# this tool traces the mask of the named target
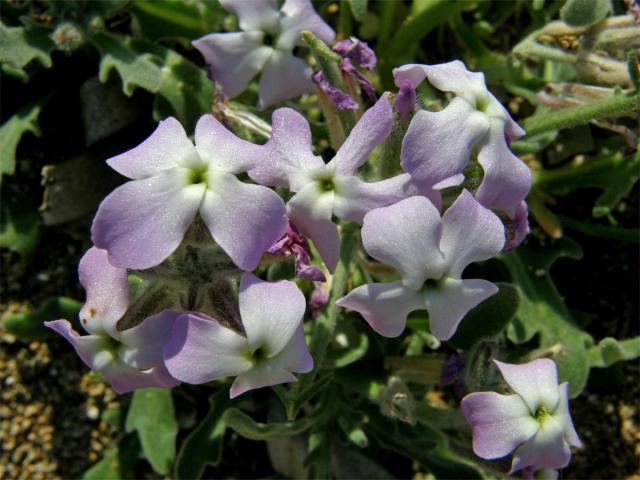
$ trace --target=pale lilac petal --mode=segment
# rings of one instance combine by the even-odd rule
[[[352,130],[348,137],[328,165],[329,168],[334,168],[337,173],[345,175],[353,175],[358,168],[366,162],[370,154],[376,146],[386,139],[391,130],[393,118],[391,106],[387,95],[383,95],[376,103],[364,113]]]
[[[305,45],[300,36],[303,30],[308,30],[323,41],[329,44],[333,42],[335,35],[335,31],[316,13],[310,0],[286,0],[281,9],[283,16],[280,21],[280,33],[277,40],[277,47],[281,49],[290,50],[296,45],[300,46]]]
[[[104,368],[105,366],[114,361],[115,355],[104,348],[109,345],[110,337],[103,335],[79,335],[68,321],[64,320],[56,320],[54,321],[43,322],[45,326],[53,330],[64,337],[73,347],[80,358],[90,369],[98,371]]]
[[[477,111],[473,105],[461,98],[455,97],[445,109],[439,112],[433,112],[421,110],[414,115],[403,141],[401,153],[401,163],[404,170],[412,175],[415,181],[423,185],[432,186],[448,178],[462,173],[469,160],[473,148],[476,143],[486,136],[489,129],[489,121],[486,115]]]
[[[141,179],[156,174],[161,171],[177,166],[181,160],[194,154],[194,146],[179,121],[172,117],[170,117],[160,122],[154,133],[139,145],[128,151],[107,160],[108,165],[123,175],[133,179]]]
[[[278,355],[288,343],[302,322],[306,306],[305,297],[294,283],[286,280],[275,282],[266,282],[249,273],[245,273],[241,279],[239,291],[239,304],[240,314],[247,337],[249,348],[253,351],[262,347],[267,358]]]
[[[104,376],[110,383],[114,391],[119,394],[127,393],[137,389],[153,387],[166,388],[171,388],[180,384],[180,381],[172,377],[163,365],[159,365],[150,370],[143,371],[139,371],[129,366],[118,360],[101,371]]]
[[[221,85],[224,96],[234,97],[243,92],[251,80],[263,67],[273,52],[273,48],[262,45],[264,34],[258,30],[249,32],[211,33],[191,43],[203,56],[210,72],[215,81]]]
[[[290,51],[274,50],[264,66],[263,71],[259,83],[259,95],[258,108],[263,109],[279,102],[305,94],[314,92],[313,84],[311,80],[312,68],[301,59],[294,56]]]
[[[571,456],[570,448],[563,435],[563,426],[552,416],[548,416],[541,421],[538,432],[534,436],[515,451],[513,459],[510,473],[529,467],[536,469],[545,468],[564,468],[569,464]]]
[[[304,325],[301,321],[289,341],[283,348],[279,354],[268,360],[271,362],[292,372],[301,373],[306,373],[312,370],[314,365],[313,359],[308,349],[304,332]]]
[[[124,314],[128,307],[130,299],[130,292],[128,282],[127,269],[114,267],[109,263],[107,251],[92,247],[82,257],[79,264],[79,280],[86,293],[86,302],[80,311],[79,316],[82,326],[91,334],[106,333],[113,336],[116,330],[116,323]]]
[[[430,83],[438,89],[442,91],[455,93],[457,95],[469,99],[486,94],[493,96],[487,90],[483,73],[479,72],[472,72],[467,69],[463,62],[455,60],[447,63],[424,66],[426,75]]]
[[[264,362],[258,364],[249,370],[242,373],[237,376],[232,385],[230,391],[230,398],[234,398],[250,390],[286,383],[297,382],[296,377],[289,371],[269,362]]]
[[[163,346],[168,341],[172,331],[173,325],[178,316],[182,315],[182,312],[170,310],[166,310],[147,318],[141,323],[132,328],[118,332],[120,340],[124,346],[119,353],[120,358],[127,364],[141,370],[145,370],[162,364],[163,354]]]
[[[255,181],[264,185],[290,187],[290,178],[294,180],[291,186],[292,190],[296,191],[309,180],[306,177],[296,181],[300,175],[307,171],[325,168],[321,158],[312,154],[312,141],[309,123],[301,114],[290,108],[279,108],[272,113],[272,135],[268,144],[269,150],[268,157],[263,159],[257,167],[249,171],[249,176]]]
[[[523,200],[519,205],[515,213],[514,218],[510,219],[505,222],[505,232],[506,242],[503,251],[509,251],[514,249],[519,246],[530,231],[528,217],[528,207],[526,201]]]
[[[239,138],[212,116],[208,114],[201,117],[198,122],[195,129],[195,137],[196,149],[201,159],[211,167],[219,171],[237,174],[248,170],[256,166],[268,153],[264,146],[254,144]]]
[[[426,65],[416,64],[407,64],[393,69],[394,82],[397,87],[401,88],[404,82],[410,82],[414,89],[426,78]]]
[[[402,174],[391,178],[377,182],[367,183],[355,176],[337,176],[334,180],[336,191],[334,203],[334,212],[337,217],[362,224],[364,215],[373,209],[388,206],[415,194],[410,174]]]
[[[173,252],[181,242],[186,231],[192,222],[204,196],[205,184],[188,185],[190,171],[185,168],[172,168],[147,179],[128,182],[114,190],[100,205],[92,226],[92,240],[97,247],[108,250],[110,263],[122,268],[145,269],[159,264]]]
[[[286,210],[283,202],[276,192],[266,187],[241,182],[235,176],[228,174],[219,174],[209,180],[210,184],[200,208],[200,214],[214,239],[240,269],[250,271],[256,268],[262,255],[285,233],[287,226]]]
[[[174,377],[187,383],[196,384],[205,383],[222,377],[239,374],[248,370],[252,367],[252,363],[249,359],[249,347],[246,338],[235,332],[221,325],[215,320],[187,313],[178,317],[175,321],[169,341],[164,346],[164,362],[170,374]]]
[[[440,248],[444,254],[448,270],[447,276],[454,278],[461,278],[462,273],[468,264],[478,261],[486,260],[495,256],[502,250],[505,240],[503,224],[497,216],[489,210],[478,203],[467,190],[463,190],[457,199],[445,213],[442,218],[442,236],[440,242]]]
[[[505,456],[536,434],[539,428],[539,424],[531,415],[526,405],[518,395],[503,395],[493,392],[479,392],[470,394],[464,397],[461,403],[461,411],[472,428],[473,440],[473,450],[475,454],[484,459],[497,459]]]
[[[287,204],[288,215],[291,221],[301,233],[312,241],[329,271],[333,272],[338,262],[340,249],[340,239],[337,227],[332,221],[333,205],[335,196],[333,192],[321,192],[316,181],[303,188],[291,198]]]
[[[563,436],[570,446],[581,448],[583,445],[574,427],[569,411],[569,382],[564,382],[559,385],[559,401],[557,409],[553,412],[553,416],[563,427]]]
[[[383,263],[392,266],[401,273],[403,284],[415,290],[421,289],[426,278],[440,278],[444,258],[438,246],[441,232],[439,213],[430,201],[423,197],[414,196],[390,206],[373,210],[365,215],[361,233],[364,247],[370,255]]]
[[[276,0],[220,0],[220,4],[227,10],[231,12],[238,17],[239,25],[242,30],[249,31],[253,30],[272,31],[276,30],[278,25],[279,15]]]
[[[505,381],[514,392],[521,396],[533,414],[535,414],[539,407],[543,406],[551,412],[555,411],[560,400],[560,394],[558,384],[556,364],[551,360],[542,358],[523,364],[507,364],[494,359],[494,362],[499,369]]]
[[[353,290],[347,295],[336,302],[338,306],[358,311],[377,333],[386,337],[396,337],[402,333],[405,327],[408,314],[413,311],[426,308],[423,296],[419,293],[405,286],[400,281],[388,283],[365,284]]]
[[[498,292],[498,287],[492,283],[485,280],[475,279],[466,279],[462,280],[449,278],[445,278],[439,283],[437,288],[428,288],[424,293],[428,312],[431,331],[439,340],[447,340],[452,337],[461,321],[467,312],[489,297]]]
[[[484,172],[484,177],[476,195],[477,200],[484,205],[502,210],[510,217],[514,217],[521,202],[526,196],[531,187],[531,172],[528,166],[512,153],[506,143],[504,136],[504,121],[497,119],[493,119],[488,140],[480,149],[478,156],[478,162],[482,165]]]

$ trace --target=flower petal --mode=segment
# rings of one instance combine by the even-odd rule
[[[376,209],[365,215],[361,233],[364,247],[369,254],[381,262],[391,266],[400,272],[403,284],[417,291],[421,289],[426,278],[439,278],[442,272],[443,256],[438,247],[441,232],[440,217],[436,208],[424,197],[414,196],[387,207]]]
[[[517,447],[535,435],[540,425],[531,415],[526,405],[518,395],[503,395],[493,392],[478,392],[469,394],[462,399],[461,406],[462,412],[472,428],[473,438],[473,450],[475,454],[484,459],[494,459],[506,456]]]
[[[467,279],[463,280],[448,278],[442,280],[437,289],[426,289],[425,296],[431,330],[434,336],[441,340],[447,340],[452,337],[461,321],[467,312],[489,297],[498,292],[498,287],[489,281],[478,279]]]
[[[494,359],[494,362],[499,369],[505,381],[513,391],[522,397],[532,413],[535,413],[539,407],[543,406],[551,412],[555,411],[558,405],[560,398],[557,376],[557,371],[555,363],[549,359],[537,359],[524,364],[507,364]]]
[[[104,332],[114,337],[117,322],[124,314],[129,306],[130,294],[126,269],[112,266],[108,261],[108,252],[92,246],[82,257],[79,264],[79,280],[86,293],[86,302],[80,311],[79,316],[82,326],[90,333],[99,334]]]
[[[240,269],[250,271],[256,268],[262,255],[284,234],[287,228],[287,218],[284,203],[277,193],[266,187],[241,182],[235,176],[228,174],[219,174],[211,178],[199,213],[214,239]]]
[[[478,156],[478,162],[482,165],[484,172],[484,177],[476,194],[477,200],[484,205],[502,210],[508,215],[513,218],[522,202],[531,188],[531,172],[528,166],[512,153],[506,143],[504,132],[504,121],[494,118],[491,122],[491,127],[488,142],[481,147]]]
[[[291,198],[287,204],[289,219],[303,235],[311,239],[328,269],[333,272],[338,262],[340,249],[340,239],[337,227],[332,221],[334,198],[334,192],[321,192],[316,181],[303,188]]]
[[[53,330],[64,337],[73,347],[80,358],[90,369],[99,371],[115,359],[114,354],[106,350],[105,346],[109,340],[109,337],[104,335],[79,335],[67,320],[57,320],[53,321],[44,322],[45,326]]]
[[[399,282],[366,284],[353,290],[347,295],[336,302],[338,306],[358,311],[376,332],[386,337],[397,337],[402,333],[405,327],[408,314],[415,310],[425,309],[425,302],[421,294],[408,288]]]
[[[261,70],[273,52],[273,48],[262,45],[264,33],[257,31],[249,32],[211,33],[191,43],[203,56],[213,79],[221,85],[224,95],[232,98],[243,92],[252,78]],[[241,4],[249,4],[249,2],[237,2]]]
[[[201,159],[216,170],[235,174],[246,171],[256,166],[268,153],[264,146],[254,144],[239,138],[211,115],[207,114],[200,118],[195,129],[195,137],[196,149]]]
[[[238,375],[234,381],[230,390],[230,398],[234,398],[250,390],[285,383],[297,382],[296,377],[289,371],[278,366],[274,365],[269,362],[260,363],[249,370]]]
[[[301,59],[294,56],[291,52],[275,49],[264,66],[259,85],[259,94],[258,109],[264,109],[276,103],[308,93],[312,93],[315,89],[311,80],[312,68]]]
[[[138,146],[121,154],[107,160],[108,164],[119,173],[132,179],[142,179],[178,165],[181,160],[194,154],[194,146],[179,121],[172,117],[162,120],[152,134]]]
[[[204,184],[188,185],[189,170],[185,168],[172,168],[147,179],[131,181],[119,187],[103,200],[94,219],[92,227],[92,240],[97,247],[108,250],[110,263],[117,267],[139,269],[145,269],[159,264],[179,246],[187,229],[191,224],[202,201],[205,188]]]
[[[563,427],[563,431],[564,437],[570,446],[581,448],[583,445],[574,427],[569,411],[569,382],[564,382],[559,385],[559,393],[560,397],[557,409],[553,412],[553,416]]]
[[[114,391],[119,394],[127,393],[137,389],[153,387],[164,388],[171,388],[180,384],[180,381],[172,377],[162,364],[150,370],[140,371],[126,365],[120,361],[112,364],[106,369],[101,372],[110,383]]]
[[[336,36],[333,30],[314,9],[310,0],[286,0],[281,9],[281,13],[285,15],[280,19],[280,33],[277,40],[277,46],[279,49],[290,50],[295,46],[300,46],[304,45],[300,35],[303,30],[309,30],[326,43],[331,44]]]
[[[450,92],[467,99],[473,103],[476,98],[486,95],[491,95],[486,88],[484,74],[480,72],[472,72],[467,69],[464,63],[458,60],[445,63],[425,66],[425,72],[428,79],[431,84],[441,91]]]
[[[171,310],[166,310],[154,315],[148,317],[141,323],[130,329],[118,332],[123,347],[119,353],[120,358],[127,364],[137,369],[144,370],[157,366],[162,365],[163,359],[163,346],[168,341],[172,331],[173,325],[178,316],[183,313]]]
[[[334,211],[336,216],[344,220],[354,221],[361,224],[365,214],[374,209],[390,205],[417,193],[409,174],[402,174],[391,178],[377,182],[368,183],[355,176],[336,176],[334,180],[336,191],[334,202]]]
[[[418,64],[407,64],[393,69],[394,82],[397,87],[401,87],[406,82],[410,82],[414,90],[426,77],[426,65]]]
[[[250,273],[245,273],[241,279],[239,291],[239,304],[240,314],[247,337],[248,346],[252,352],[261,347],[265,349],[266,356],[272,357],[281,352],[291,339],[294,333],[302,323],[306,305],[305,297],[295,284],[289,281],[267,282],[261,280]]]
[[[326,167],[334,168],[337,173],[344,175],[353,175],[358,168],[366,162],[373,149],[379,144],[384,141],[391,131],[393,118],[391,106],[387,95],[385,94],[370,108],[366,110],[334,157]]]
[[[272,31],[276,30],[278,25],[279,15],[276,0],[253,0],[249,1],[243,0],[220,0],[220,4],[227,10],[231,12],[238,17],[239,25],[242,30],[247,31],[253,30]]]
[[[442,217],[442,236],[440,242],[440,248],[444,254],[448,270],[447,276],[454,278],[461,278],[461,274],[468,264],[478,261],[486,260],[495,256],[502,250],[505,242],[504,226],[498,217],[489,210],[478,203],[467,190],[463,190],[460,195]]]
[[[563,435],[563,426],[551,416],[548,416],[540,423],[540,427],[537,433],[529,440],[515,451],[513,459],[510,473],[532,466],[534,470],[542,468],[563,468],[569,464],[571,456],[570,448]]]
[[[165,345],[163,355],[166,367],[172,376],[187,383],[196,384],[205,383],[222,377],[239,374],[250,369],[253,365],[247,356],[249,350],[246,338],[235,332],[220,325],[216,320],[186,313],[176,319],[169,340]]]
[[[404,170],[412,175],[415,181],[424,186],[432,186],[448,178],[462,173],[469,160],[474,145],[485,136],[489,128],[489,121],[486,115],[477,111],[474,106],[464,99],[455,97],[445,109],[439,112],[420,110],[414,116],[403,140],[401,152],[401,163]]]

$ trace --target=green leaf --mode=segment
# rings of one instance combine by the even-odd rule
[[[51,332],[43,324],[43,322],[61,319],[77,320],[82,303],[70,298],[64,297],[53,297],[46,299],[37,310],[31,313],[17,312],[5,312],[1,321],[3,328],[8,332],[23,340],[29,341],[44,338]]]
[[[155,471],[161,474],[166,474],[170,471],[170,467],[176,452],[176,437],[178,429],[174,414],[174,407],[170,389],[156,388],[146,388],[134,391],[133,397],[126,421],[126,431],[129,433],[137,430],[144,455]]]
[[[318,414],[313,414],[294,421],[287,422],[261,423],[254,420],[247,414],[236,408],[230,408],[223,413],[223,420],[228,427],[234,430],[243,437],[254,440],[266,440],[274,437],[295,435],[304,432],[312,426]]]
[[[114,480],[131,479],[135,478],[135,466],[139,457],[140,451],[140,446],[138,440],[135,435],[127,435],[120,438],[116,445],[110,450],[105,455],[101,460],[85,472],[82,476],[82,480]]]
[[[27,27],[7,27],[0,23],[0,63],[5,64],[18,71],[23,72],[26,77],[24,70],[31,62],[37,61],[46,68],[52,67],[52,62],[50,54],[54,47],[53,43],[49,37],[49,33],[47,29],[35,25]]]
[[[366,333],[362,331],[362,321],[351,318],[345,318],[345,320],[340,322],[336,329],[333,341],[328,349],[326,363],[333,368],[342,368],[362,358],[367,352],[369,345],[369,339]]]
[[[111,70],[115,69],[122,79],[124,94],[131,96],[135,87],[139,87],[153,93],[158,91],[162,82],[162,73],[159,67],[151,61],[149,54],[139,54],[131,49],[126,38],[103,32],[96,32],[89,37],[91,41],[99,51],[102,57],[99,68],[99,79],[103,82],[107,82]]]
[[[357,21],[361,22],[364,20],[367,13],[368,4],[368,0],[348,0],[352,15]]]
[[[560,16],[563,21],[569,25],[576,27],[582,27],[591,25],[605,19],[612,10],[611,0],[567,0],[560,11]]]
[[[42,224],[42,219],[34,198],[16,191],[15,186],[5,184],[0,192],[0,246],[16,252],[21,255],[23,261],[28,261],[39,244]]]
[[[632,360],[640,357],[640,337],[619,341],[611,337],[607,337],[602,340],[595,346],[588,349],[587,354],[589,358],[589,362],[592,367],[608,367],[616,363],[623,361]]]
[[[205,417],[183,442],[176,459],[175,468],[175,477],[179,479],[197,479],[201,478],[207,465],[218,465],[222,456],[224,435],[226,430],[226,425],[222,418],[224,412],[229,402],[228,391],[221,390],[209,396],[209,411]]]
[[[3,174],[7,174],[12,175],[15,171],[15,158],[17,147],[22,137],[25,133],[30,132],[39,137],[41,133],[38,123],[38,119],[42,106],[42,102],[38,101],[29,104],[22,108],[16,113],[0,127],[0,181]]]
[[[474,308],[464,317],[455,334],[450,340],[453,345],[459,348],[468,349],[474,344],[483,339],[494,337],[501,333],[515,315],[519,305],[520,301],[517,289],[513,285],[506,283],[497,283],[499,290],[496,294],[492,296]]]
[[[594,158],[587,159],[581,164],[572,164],[558,169],[545,169],[534,173],[534,187],[539,188],[547,193],[555,195],[564,195],[577,189],[586,188],[600,188],[605,191],[597,200],[593,208],[593,216],[598,217],[607,215],[630,190],[640,177],[640,149],[633,155],[626,156],[619,152],[602,154]]]
[[[540,348],[554,354],[553,358],[557,364],[560,381],[569,381],[571,396],[574,397],[582,391],[588,378],[589,366],[586,348],[593,344],[592,337],[577,326],[551,278],[550,269],[557,259],[564,256],[575,259],[581,258],[582,251],[579,245],[566,237],[543,247],[527,244],[521,245],[516,251],[501,255],[500,259],[505,263],[515,283],[519,287],[521,301],[515,318],[508,328],[508,336],[514,343],[521,343],[530,340],[534,335],[539,334]]]

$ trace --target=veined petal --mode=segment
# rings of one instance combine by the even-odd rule
[[[282,101],[299,96],[305,93],[311,93],[315,90],[311,80],[312,68],[301,59],[295,56],[290,52],[277,49],[272,53],[264,66],[259,85],[259,95],[258,108],[263,109]]]
[[[273,48],[262,45],[264,34],[258,30],[248,32],[211,33],[191,43],[202,54],[215,81],[221,85],[224,96],[234,97],[243,92],[252,78],[261,70],[273,52]],[[236,2],[240,4],[252,5],[252,2]]]
[[[269,155],[255,168],[249,171],[249,176],[255,181],[264,185],[290,187],[294,191],[299,190],[307,182],[305,172],[325,168],[324,163],[321,158],[312,154],[312,144],[310,127],[308,122],[301,114],[290,108],[279,108],[272,113],[272,137],[265,147],[269,148]]]
[[[147,179],[131,181],[119,187],[103,200],[95,216],[92,227],[92,240],[98,248],[106,249],[109,253],[109,262],[114,266],[123,268],[144,269],[157,265],[170,255],[180,244],[187,229],[192,222],[204,196],[204,184],[188,185],[189,170],[185,168],[172,168]]]
[[[528,166],[512,153],[506,143],[504,136],[504,121],[494,118],[491,122],[491,128],[488,140],[480,149],[478,156],[478,162],[482,165],[484,172],[484,177],[476,194],[477,200],[484,205],[502,210],[511,217],[515,216],[521,202],[527,195],[531,187],[531,172]]]
[[[316,181],[304,187],[290,199],[287,205],[288,214],[291,221],[302,234],[312,240],[322,259],[329,271],[333,272],[338,262],[340,249],[340,239],[337,227],[332,221],[332,217],[335,193],[331,192],[321,192]]]
[[[114,336],[116,329],[116,323],[125,313],[129,305],[130,295],[126,269],[112,266],[108,261],[108,251],[92,247],[82,257],[79,264],[79,280],[86,293],[86,302],[80,311],[79,316],[82,326],[90,333],[98,334],[105,333]]]
[[[553,412],[553,416],[563,427],[563,432],[565,440],[569,443],[570,446],[581,448],[583,445],[574,427],[569,411],[569,382],[564,382],[559,385],[559,393],[560,397],[557,409]]]
[[[365,182],[355,176],[336,176],[334,180],[336,191],[334,202],[334,211],[336,216],[344,220],[354,221],[361,224],[365,214],[374,209],[391,205],[416,193],[409,174],[402,174],[388,179],[372,183]]]
[[[442,217],[442,235],[439,245],[445,257],[445,262],[448,268],[447,276],[454,278],[461,278],[462,273],[468,264],[478,261],[486,260],[495,256],[502,250],[505,242],[504,226],[498,217],[489,210],[478,203],[467,190],[463,190],[460,195]]]
[[[443,256],[438,246],[441,232],[440,217],[436,208],[424,197],[414,196],[387,207],[376,209],[365,215],[361,233],[364,247],[369,254],[381,262],[391,266],[400,272],[403,284],[417,291],[422,287],[426,278],[439,278],[442,272]]]
[[[515,451],[510,473],[532,466],[534,470],[542,468],[563,468],[568,465],[571,457],[571,452],[568,444],[563,435],[563,426],[555,420],[553,416],[547,416],[540,424],[539,430],[534,436]]]
[[[142,179],[156,174],[160,172],[177,166],[181,160],[193,155],[195,150],[193,145],[179,121],[172,117],[162,120],[152,134],[138,146],[121,154],[107,160],[108,164],[119,173],[132,179]]]
[[[249,1],[243,0],[220,0],[220,4],[227,10],[235,14],[238,18],[240,28],[245,31],[257,30],[266,31],[275,31],[278,25],[279,15],[276,0],[253,0]]]
[[[182,315],[182,312],[170,310],[166,310],[154,315],[148,317],[141,323],[130,329],[118,332],[120,340],[123,345],[119,352],[119,357],[127,364],[137,369],[142,370],[149,369],[163,364],[163,349],[164,345],[169,339],[174,323],[178,316]]]
[[[166,367],[172,376],[187,383],[196,384],[205,383],[222,377],[239,374],[250,369],[253,365],[248,358],[249,348],[246,338],[231,330],[220,325],[216,320],[186,313],[176,318],[169,341],[165,345],[163,354]]]
[[[408,314],[413,311],[427,308],[421,294],[409,288],[399,282],[366,284],[353,290],[347,295],[336,302],[338,306],[358,311],[376,332],[386,337],[397,337],[402,333],[405,327]]]
[[[424,292],[431,330],[434,336],[441,340],[447,340],[453,336],[460,322],[466,314],[470,310],[492,295],[498,292],[498,287],[489,281],[478,279],[467,279],[463,280],[448,278],[444,278],[435,289],[428,289]]]
[[[287,228],[287,218],[284,203],[277,193],[267,187],[244,183],[231,174],[222,173],[214,176],[210,175],[209,185],[199,212],[214,239],[240,269],[250,271],[256,268],[262,255],[284,234]]]
[[[256,166],[268,153],[264,146],[254,144],[239,138],[225,127],[211,115],[207,114],[200,118],[195,129],[195,137],[196,149],[201,159],[205,161],[208,165],[218,171],[235,174],[246,171]]]
[[[486,136],[489,129],[489,118],[484,114],[477,111],[474,106],[464,99],[455,97],[445,109],[439,112],[420,110],[413,117],[402,144],[401,155],[401,163],[404,170],[412,175],[417,183],[427,186],[432,186],[455,175],[461,174],[469,161],[473,147],[476,143]]]
[[[376,103],[364,113],[334,157],[326,167],[333,168],[338,174],[347,175],[353,175],[358,168],[365,163],[375,147],[387,138],[391,130],[393,115],[388,97],[385,93]]]
[[[267,282],[261,280],[250,273],[245,273],[241,279],[239,293],[239,304],[240,314],[247,337],[248,346],[252,352],[259,348],[263,348],[267,357],[272,357],[280,353],[289,342],[295,332],[302,323],[306,306],[306,302],[303,294],[294,283],[289,281]]]
[[[308,30],[326,43],[331,44],[335,37],[335,33],[331,27],[317,14],[309,0],[286,0],[281,9],[282,16],[280,22],[280,33],[277,40],[277,47],[286,50],[292,50],[295,45],[301,46],[304,44],[301,38],[301,31]]]
[[[533,436],[539,430],[539,424],[531,415],[526,405],[518,395],[503,395],[493,392],[479,392],[470,394],[464,397],[461,403],[462,412],[472,428],[474,453],[484,459],[494,459],[504,457]]]
[[[499,369],[505,381],[514,392],[521,396],[533,415],[542,406],[551,412],[555,411],[558,406],[560,399],[560,394],[558,385],[556,364],[551,360],[542,358],[523,364],[507,364],[494,359],[494,362]]]

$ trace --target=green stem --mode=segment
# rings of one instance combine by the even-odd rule
[[[563,109],[543,114],[530,117],[523,122],[523,126],[527,133],[527,137],[548,131],[570,128],[580,125],[599,118],[619,116],[640,110],[640,97],[637,95],[630,96],[622,95],[615,95],[615,96],[583,105]]]
[[[561,216],[556,214],[556,216],[565,227],[571,230],[594,237],[637,244],[640,243],[640,232],[638,229],[615,227],[611,227],[589,223],[584,221],[577,220],[569,217]]]

